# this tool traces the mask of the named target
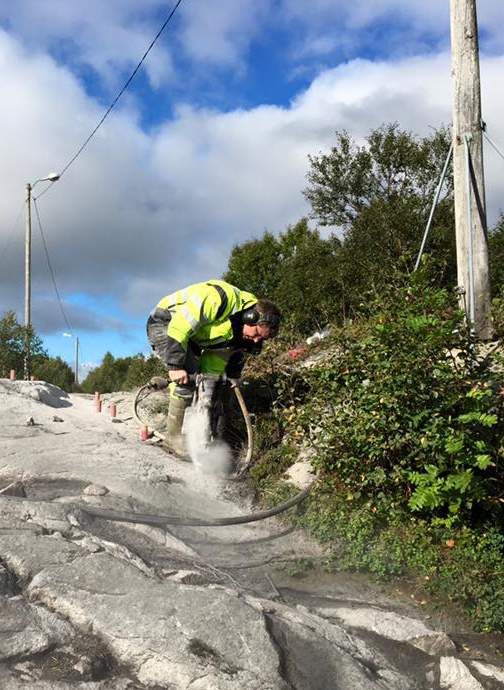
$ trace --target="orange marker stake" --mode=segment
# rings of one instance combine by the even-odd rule
[[[111,402],[109,406],[110,415],[112,418],[116,417],[117,411],[117,407],[115,402]]]
[[[10,380],[12,381],[16,380],[16,373],[14,369],[11,369],[10,372]]]
[[[141,441],[145,441],[148,439],[149,435],[148,427],[146,426],[142,426],[140,434],[140,437]]]

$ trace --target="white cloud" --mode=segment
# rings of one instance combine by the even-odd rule
[[[212,3],[207,0],[192,0],[181,7],[184,20],[180,38],[188,55],[195,60],[222,66],[244,67],[243,59],[249,49],[251,42],[262,28],[271,10],[270,3],[266,0],[220,0]]]
[[[83,293],[118,301],[129,314],[144,316],[161,296],[184,284],[222,273],[232,245],[261,234],[265,228],[279,232],[308,211],[302,196],[309,154],[330,148],[335,130],[345,128],[359,139],[384,121],[396,121],[421,135],[450,120],[451,99],[449,55],[445,54],[389,62],[353,61],[322,73],[287,107],[264,106],[224,113],[180,103],[173,118],[148,135],[139,128],[135,112],[127,107],[112,115],[68,173],[39,201],[44,228],[61,294]],[[0,32],[0,83],[6,106],[0,112],[0,184],[0,250],[23,198],[25,183],[61,167],[93,127],[103,110],[84,93],[76,78],[45,55],[29,55],[12,37]],[[503,97],[498,87],[504,65],[503,56],[483,60],[483,78],[485,113],[491,137],[504,144]],[[22,272],[23,230],[21,222],[4,262],[0,256],[1,310],[22,304]],[[34,315],[52,290],[39,240],[34,245]],[[487,154],[488,205],[494,218],[503,194],[502,160]],[[93,327],[92,319],[83,306],[77,318]],[[45,326],[53,326],[52,316],[45,315]]]
[[[324,56],[333,51],[338,51],[347,58],[361,54],[364,46],[369,54],[392,55],[412,55],[448,47],[450,27],[449,1],[432,0],[354,0],[350,3],[345,0],[282,0],[277,21],[286,23],[298,31],[300,38],[299,43],[293,47],[295,58],[300,59],[310,56]],[[504,23],[504,5],[501,0],[478,0],[478,19],[483,48],[488,51],[502,51],[504,44],[502,27]]]
[[[123,80],[122,76],[136,64],[175,5],[175,0],[169,4],[164,0],[142,0],[141,4],[134,0],[87,0],[85,6],[65,0],[18,0],[12,4],[0,3],[0,25],[6,27],[11,34],[21,39],[33,51],[49,51],[80,76],[83,66],[92,68],[113,91]],[[190,0],[182,3],[144,65],[152,87],[158,87],[175,77],[173,58],[180,50],[193,61],[220,67],[229,67],[239,72],[245,69],[244,58],[254,37],[261,29],[270,10],[269,0],[221,0],[211,3],[206,0]]]
[[[117,88],[118,73],[138,62],[167,14],[166,3],[159,0],[142,0],[141,6],[132,0],[87,0],[84,5],[63,0],[19,0],[14,3],[0,3],[0,23],[7,27],[10,33],[21,38],[31,51],[40,52],[49,50],[61,60],[70,64],[78,73],[83,65],[93,68],[110,86]],[[159,42],[144,66],[153,86],[172,76],[171,46],[173,41]]]

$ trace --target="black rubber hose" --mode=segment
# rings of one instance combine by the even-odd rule
[[[206,527],[235,525],[256,522],[279,514],[298,504],[308,496],[315,482],[290,499],[270,509],[246,515],[211,519],[197,518],[187,518],[176,516],[166,516],[110,510],[84,505],[77,506],[83,513],[95,517],[99,517],[114,521],[146,524],[157,526],[169,525]]]

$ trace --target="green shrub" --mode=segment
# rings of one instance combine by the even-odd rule
[[[497,489],[502,479],[502,438],[504,423],[502,398],[494,381],[490,359],[478,362],[474,343],[452,298],[448,292],[417,286],[397,290],[387,301],[376,305],[364,337],[343,333],[323,367],[307,371],[310,389],[303,405],[297,410],[295,424],[302,427],[317,449],[317,464],[321,473],[337,478],[340,491],[345,491],[349,501],[365,499],[378,505],[386,499],[393,506],[408,506],[410,510],[447,526],[456,526],[477,513],[484,518],[490,515],[502,521],[502,508]]]
[[[381,579],[406,576],[442,600],[453,601],[469,614],[479,630],[504,630],[503,503],[504,410],[499,379],[503,370],[502,357],[494,353],[482,358],[457,306],[455,295],[429,286],[425,272],[406,287],[390,287],[389,296],[361,305],[366,316],[333,331],[330,342],[324,341],[324,358],[307,367],[289,363],[277,352],[261,375],[273,382],[272,410],[259,416],[258,460],[252,472],[253,481],[269,502],[278,502],[283,496],[280,476],[297,458],[301,448],[311,447],[319,481],[302,514],[292,518],[331,547],[333,568],[364,570]]]

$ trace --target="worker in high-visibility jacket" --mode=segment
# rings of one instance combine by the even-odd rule
[[[277,335],[281,318],[280,310],[269,300],[261,299],[222,280],[208,280],[177,291],[163,298],[152,311],[147,321],[147,334],[154,352],[167,366],[170,382],[170,398],[165,437],[165,445],[178,455],[185,455],[185,450],[182,435],[182,426],[186,408],[191,404],[194,385],[189,379],[189,375],[199,373],[220,375],[225,373],[229,378],[239,379],[244,363],[246,353],[258,354],[261,350],[263,341]]]

